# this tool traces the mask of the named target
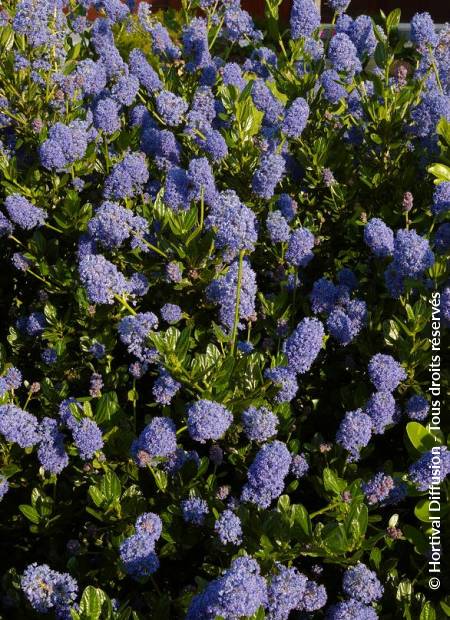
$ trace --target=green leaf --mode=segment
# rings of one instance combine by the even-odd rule
[[[288,495],[281,495],[278,500],[277,506],[279,511],[282,512],[288,512],[290,508],[290,499]]]
[[[167,474],[163,471],[155,469],[151,467],[149,467],[151,470],[155,480],[157,486],[160,491],[164,493],[166,489],[167,488],[168,480]]]
[[[429,509],[429,500],[425,498],[417,503],[415,507],[414,512],[415,516],[422,522],[429,523],[429,518],[430,514]]]
[[[328,550],[334,555],[342,555],[349,549],[349,545],[347,537],[344,526],[341,524],[336,525],[332,524],[330,527],[326,526],[322,533],[327,532],[323,539],[323,543]]]
[[[16,474],[17,473],[21,471],[21,469],[18,465],[14,464],[4,465],[0,470],[1,475],[6,478],[10,478]]]
[[[373,547],[370,553],[370,561],[378,570],[380,565],[382,557],[382,553],[380,549],[377,547]]]
[[[450,123],[445,118],[441,118],[441,119],[438,124],[436,130],[439,135],[443,138],[444,138],[445,142],[450,146]]]
[[[106,599],[105,593],[101,590],[92,586],[88,586],[84,591],[80,603],[80,610],[82,617],[88,620],[99,620],[102,609],[102,605]]]
[[[449,598],[448,596],[446,601],[442,600],[441,599],[440,604],[441,608],[447,617],[450,617],[450,596]],[[449,601],[449,603],[446,602]]]
[[[39,524],[40,520],[40,517],[37,511],[34,507],[29,505],[21,504],[20,506],[19,504],[19,509],[26,518],[30,521],[35,524]]]
[[[363,538],[367,529],[368,523],[368,510],[366,504],[360,503],[362,504],[356,504],[352,507],[348,516],[346,519],[345,524],[347,536],[356,542]]]
[[[429,549],[428,542],[422,532],[418,529],[412,526],[406,524],[402,526],[402,531],[405,537],[409,542],[413,544],[419,554],[426,555]]]
[[[380,68],[383,68],[386,62],[387,58],[387,53],[385,44],[383,42],[379,42],[377,45],[374,55],[374,59],[377,64]]]
[[[121,484],[119,479],[117,475],[112,471],[108,471],[103,477],[100,483],[99,488],[101,492],[109,503],[117,502],[120,498],[121,492]]]
[[[182,331],[177,343],[175,352],[177,356],[180,363],[182,364],[185,358],[190,346],[190,342],[191,328],[186,328]]]
[[[398,8],[390,12],[386,19],[386,28],[388,32],[388,33],[394,28],[398,27],[398,26],[400,22],[401,14],[401,10]]]
[[[441,182],[446,181],[450,181],[450,167],[440,163],[436,163],[429,167],[428,168],[428,172],[436,177],[435,184],[439,184]]]
[[[291,525],[294,536],[296,531],[300,538],[303,538],[305,535],[311,538],[312,534],[312,526],[310,518],[308,512],[304,506],[300,504],[294,504],[291,509]]]
[[[424,426],[417,422],[414,421],[407,424],[406,431],[411,444],[420,452],[425,452],[431,450],[432,448],[441,444],[441,438],[437,435],[430,433]]]
[[[91,486],[88,491],[90,496],[94,503],[97,507],[101,507],[102,505],[106,500],[106,498],[96,486]]]
[[[110,421],[113,416],[120,408],[116,392],[106,392],[98,399],[96,408],[95,421],[99,424]]]
[[[419,620],[436,620],[436,613],[433,606],[432,605],[428,600],[423,606],[421,611],[420,618]]]
[[[339,478],[335,472],[329,468],[325,468],[323,471],[323,476],[324,488],[328,491],[332,491],[336,495],[340,495],[345,489],[347,485],[345,481]]]
[[[260,607],[256,613],[252,616],[253,620],[264,620],[266,616],[265,617],[265,613],[263,607]]]

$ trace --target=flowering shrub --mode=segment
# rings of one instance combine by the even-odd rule
[[[447,258],[450,245],[450,28],[437,32],[427,12],[413,17],[410,43],[398,36],[399,10],[374,22],[364,15],[352,20],[345,12],[349,1],[329,0],[336,12],[333,28],[320,31],[320,15],[312,0],[294,0],[289,29],[278,21],[278,0],[266,0],[266,21],[256,26],[237,1],[186,0],[180,12],[153,15],[144,3],[135,12],[118,0],[96,0],[97,20],[87,20],[88,4],[55,0],[19,0],[0,8],[0,233],[2,237],[0,380],[0,489],[2,513],[1,603],[3,618],[51,617],[72,620],[296,618],[359,619],[432,619],[450,616],[450,600],[445,594],[446,557],[441,558],[441,590],[428,588],[429,535],[439,538],[439,522],[429,525],[428,485],[441,483],[441,519],[448,517],[449,425],[440,415],[447,389],[444,336],[450,321],[450,290]]]

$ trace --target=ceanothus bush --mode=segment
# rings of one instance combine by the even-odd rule
[[[432,530],[427,496],[430,486],[440,490],[442,525],[448,512],[450,461],[449,451],[447,334],[450,323],[450,25],[437,29],[427,11],[415,14],[407,42],[398,13],[356,16],[349,0],[328,0],[334,23],[325,28],[315,0],[293,0],[288,21],[279,0],[264,0],[265,19],[253,18],[241,1],[190,0],[176,10],[117,0],[5,0],[0,8],[0,305],[0,500],[1,504],[0,617],[5,619],[108,620],[301,620],[442,619],[449,611],[448,553],[441,554],[441,589],[431,590],[428,580]]]

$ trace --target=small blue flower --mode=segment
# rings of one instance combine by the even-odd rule
[[[184,521],[196,525],[201,525],[204,523],[206,515],[210,512],[206,501],[197,497],[192,497],[181,502],[182,513]]]

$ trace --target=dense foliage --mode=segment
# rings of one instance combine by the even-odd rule
[[[97,0],[95,20],[88,3],[62,0],[19,0],[0,7],[0,292],[1,618],[156,619],[429,619],[450,617],[448,556],[441,555],[441,588],[429,588],[430,533],[437,535],[429,521],[428,486],[441,483],[441,520],[448,520],[449,424],[443,415],[448,384],[444,335],[450,322],[448,252],[450,245],[450,27],[437,31],[426,12],[413,17],[410,42],[399,35],[400,12],[352,20],[345,12],[349,1],[329,0],[336,12],[332,27],[323,29],[313,0],[294,0],[289,29],[278,20],[278,0],[266,0],[266,20],[256,26],[237,0],[184,0],[182,11],[153,14],[145,3],[135,10],[117,0]]]

